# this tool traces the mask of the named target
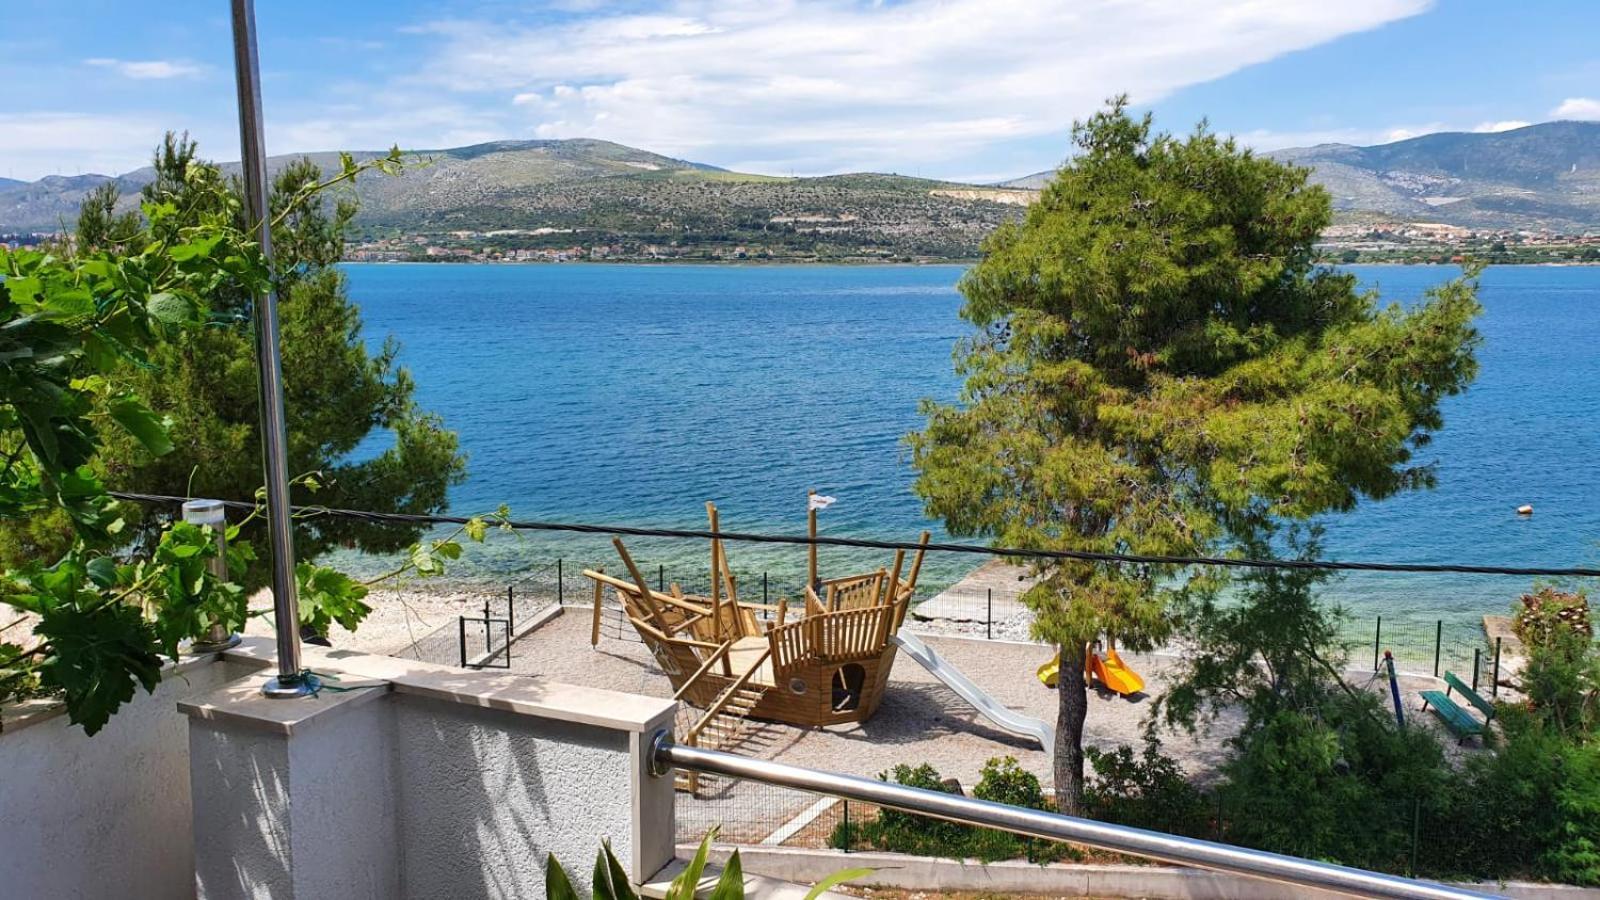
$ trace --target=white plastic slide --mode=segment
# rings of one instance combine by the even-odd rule
[[[894,643],[979,712],[1004,731],[1034,739],[1047,752],[1054,752],[1054,728],[1045,721],[1018,713],[1003,705],[978,686],[924,642],[909,632],[902,631],[890,637]]]

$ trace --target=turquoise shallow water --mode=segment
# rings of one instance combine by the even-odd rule
[[[920,515],[900,437],[919,425],[919,398],[952,399],[959,385],[950,365],[952,344],[968,330],[959,317],[958,267],[732,267],[356,265],[346,267],[371,340],[397,336],[424,406],[442,414],[470,454],[471,478],[452,494],[455,512],[477,512],[506,502],[519,517],[701,528],[704,500],[717,499],[727,530],[800,532],[808,487],[839,498],[823,516],[826,533],[908,539],[928,524]],[[1483,278],[1482,371],[1471,391],[1446,403],[1446,426],[1423,457],[1439,463],[1439,489],[1390,499],[1328,521],[1327,557],[1419,562],[1460,561],[1537,565],[1596,565],[1600,517],[1600,269],[1594,268],[1491,268]],[[1350,575],[1328,588],[1360,613],[1392,608],[1422,618],[1500,611],[1528,584],[1520,578]],[[585,562],[608,561],[609,551],[598,538],[535,536],[501,542],[476,556],[478,570],[511,572],[558,555]],[[1387,298],[1405,302],[1455,273],[1442,267],[1365,267],[1354,270]],[[743,570],[798,571],[803,550],[741,546],[731,550]],[[688,568],[703,557],[700,545],[638,541],[641,560]],[[930,559],[929,583],[951,580],[973,564],[971,559]],[[835,550],[827,561],[836,568],[860,563]],[[1522,502],[1537,506],[1531,519],[1513,515]]]

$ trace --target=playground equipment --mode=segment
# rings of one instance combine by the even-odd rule
[[[924,555],[919,548],[905,577],[905,551],[896,551],[892,568],[825,580],[817,579],[814,544],[801,608],[791,612],[786,598],[773,605],[740,600],[737,583],[720,540],[711,541],[711,589],[708,596],[687,595],[675,584],[670,592],[653,590],[619,538],[612,541],[631,580],[623,580],[592,569],[583,573],[595,583],[597,621],[601,591],[609,586],[621,599],[624,612],[673,684],[676,697],[706,711],[707,725],[721,712],[810,726],[863,721],[877,711],[898,645],[890,640],[907,613]],[[719,530],[715,504],[706,504],[712,532]],[[932,535],[924,531],[921,540],[925,545]]]
[[[711,540],[711,586],[707,596],[688,595],[675,583],[666,591],[653,589],[619,537],[612,541],[628,576],[625,580],[594,569],[582,573],[595,584],[591,644],[598,644],[604,590],[612,589],[620,599],[624,613],[671,682],[675,698],[697,709],[697,718],[677,739],[687,745],[720,749],[738,742],[747,718],[770,720],[805,726],[831,725],[869,720],[881,703],[897,651],[904,650],[976,709],[1005,730],[1037,739],[1045,749],[1053,746],[1053,732],[1044,722],[1010,712],[912,635],[897,634],[912,601],[925,550],[917,548],[907,571],[905,550],[896,551],[892,567],[825,580],[819,578],[815,543],[809,546],[807,583],[800,602],[792,612],[787,597],[771,604],[743,601],[720,538]],[[816,536],[816,511],[829,501],[813,495],[808,512],[808,534]],[[717,506],[706,503],[711,532],[720,532]],[[919,543],[925,547],[932,535],[923,531]],[[691,774],[685,786],[692,791],[697,783]]]
[[[1092,650],[1088,653],[1085,663],[1085,677],[1098,681],[1103,686],[1122,696],[1130,696],[1141,692],[1145,685],[1143,678],[1126,665],[1113,646],[1107,646],[1103,655]],[[1040,681],[1048,687],[1055,688],[1059,679],[1060,657],[1059,652],[1054,658],[1039,667],[1036,674]]]
[[[987,718],[1005,731],[1033,739],[1047,752],[1054,749],[1054,728],[1045,721],[1018,713],[1001,704],[937,654],[931,647],[909,632],[892,635],[890,640]]]

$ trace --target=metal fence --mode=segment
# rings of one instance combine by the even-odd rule
[[[415,641],[403,655],[442,664],[506,667],[514,650],[519,625],[550,604],[591,606],[593,583],[582,576],[584,564],[562,558],[529,566],[501,586],[475,586],[462,590],[459,619]],[[1481,622],[1382,615],[1367,619],[1350,619],[1346,627],[1348,665],[1379,670],[1385,650],[1393,654],[1400,674],[1439,678],[1450,671],[1475,688],[1497,695],[1502,676],[1503,647],[1485,635]],[[1016,600],[1025,584],[1015,590],[923,591],[905,626],[919,632],[996,640],[1031,641],[1032,614]],[[734,570],[734,585],[741,600],[773,604],[784,598],[796,603],[804,590],[804,574],[751,570]],[[655,589],[707,596],[712,588],[707,568],[658,565],[642,572]],[[635,642],[639,639],[608,591],[601,618],[602,638]]]

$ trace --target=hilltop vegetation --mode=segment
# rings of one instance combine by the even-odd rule
[[[412,154],[428,164],[411,166],[401,178],[370,178],[355,188],[361,209],[351,235],[382,259],[425,254],[427,245],[473,251],[558,250],[582,246],[591,258],[975,259],[981,240],[1001,223],[1020,220],[1023,208],[1055,174],[1049,170],[988,187],[882,174],[853,174],[819,177],[775,177],[735,172],[599,140],[497,141]],[[1498,133],[1439,133],[1375,147],[1330,144],[1271,152],[1268,157],[1311,168],[1312,180],[1329,190],[1338,223],[1436,222],[1480,229],[1544,230],[1573,234],[1600,230],[1600,122],[1554,122]],[[111,180],[131,199],[154,175],[148,167],[113,178],[101,175],[50,176],[31,183],[0,181],[0,232],[56,231],[73,220],[89,191]],[[325,171],[338,164],[336,152],[306,154]],[[277,170],[299,156],[272,159]]]
[[[514,231],[517,246],[609,245],[631,254],[653,246],[745,248],[751,256],[838,258],[975,258],[981,238],[1002,222],[1016,220],[1030,195],[885,174],[858,174],[809,178],[783,178],[737,173],[602,141],[560,141],[508,141],[414,154],[429,161],[396,178],[370,178],[356,186],[361,211],[353,223],[354,237],[369,240],[417,235],[478,247],[496,243],[482,232]],[[96,185],[113,180],[130,196],[153,177],[146,168],[112,179],[104,177],[50,178],[18,188],[0,188],[0,230],[53,229],[74,217],[83,199]],[[337,154],[316,152],[308,157],[324,169],[337,164]],[[292,157],[273,159],[277,169]]]
[[[1573,233],[1600,230],[1600,122],[1563,121],[1540,124],[1497,133],[1436,133],[1383,145],[1361,147],[1344,144],[1328,144],[1269,152],[1267,156],[1312,169],[1312,180],[1330,191],[1339,224],[1366,224],[1401,221],[1427,221],[1484,229],[1526,229]],[[1002,183],[1003,187],[1040,189],[1055,174],[1049,170]]]

